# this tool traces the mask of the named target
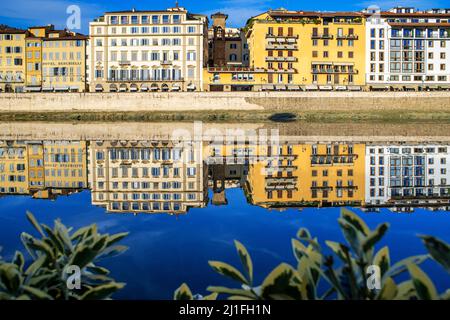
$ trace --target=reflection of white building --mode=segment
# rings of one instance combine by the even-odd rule
[[[89,149],[89,177],[92,193],[92,204],[104,206],[108,212],[122,213],[160,213],[179,214],[186,213],[191,207],[204,207],[207,203],[207,171],[204,166],[201,156],[201,147],[195,144],[180,148],[176,147],[170,142],[138,142],[116,141],[106,142],[91,142]]]
[[[366,27],[366,81],[368,86],[375,89],[389,87],[405,89],[415,89],[419,87],[427,88],[450,87],[450,10],[441,10],[419,11],[412,8],[395,8],[385,12],[380,12],[375,10],[366,12],[372,16],[368,17]]]
[[[438,199],[450,198],[450,145],[374,145],[366,145],[366,203],[369,205],[382,205],[389,202],[396,203],[404,200],[419,201],[423,204]]]
[[[186,9],[178,7],[157,11],[127,11],[109,12],[90,23],[90,37],[89,70],[91,91],[156,91],[201,90],[202,86],[203,67],[207,60],[207,36],[208,20],[206,16],[189,13]]]

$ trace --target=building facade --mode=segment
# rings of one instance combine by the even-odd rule
[[[201,91],[203,80],[203,68],[208,61],[207,57],[208,53],[207,46],[208,20],[206,16],[189,13],[185,8],[177,7],[161,11],[130,11],[110,12],[90,23],[90,91],[104,91],[108,92],[129,91]]]
[[[429,145],[390,145],[374,144],[366,146],[366,183],[366,201],[367,205],[381,206],[390,204],[398,204],[403,201],[407,201],[411,204],[420,204],[425,205],[436,200],[446,200],[447,206],[450,198],[450,146],[437,144]]]
[[[25,59],[25,40],[27,36],[27,31],[18,29],[8,28],[4,29],[0,29],[0,91],[5,92],[23,92],[25,87],[26,78]]]
[[[184,214],[191,208],[202,208],[208,203],[207,184],[207,170],[203,164],[201,146],[195,145],[178,148],[171,142],[160,141],[155,143],[126,141],[114,142],[99,141],[90,143],[89,152],[90,165],[89,176],[90,185],[92,192],[92,203],[106,208],[109,213],[153,213]]]
[[[450,10],[436,10],[418,11],[413,8],[403,8],[399,7],[383,12],[376,9],[372,10],[366,10],[367,15],[366,38],[366,82],[369,89],[378,90],[417,90],[446,89],[450,88]]]
[[[288,143],[274,148],[268,147],[267,152],[268,160],[259,161],[251,165],[249,169],[247,191],[252,203],[261,206],[271,208],[323,206],[363,205],[365,198],[365,144],[334,143],[330,144],[304,144]]]

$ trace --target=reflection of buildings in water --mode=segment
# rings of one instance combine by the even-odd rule
[[[411,212],[413,207],[424,207],[434,210],[450,208],[450,146],[439,144],[371,144],[338,142],[334,143],[285,143],[280,146],[241,142],[215,145],[204,142],[191,142],[178,146],[166,141],[91,141],[0,141],[0,194],[32,195],[35,199],[54,199],[60,195],[68,195],[86,188],[89,182],[92,192],[92,203],[106,208],[108,212],[138,212],[179,214],[187,212],[191,207],[205,207],[208,202],[208,187],[213,191],[212,205],[228,205],[226,190],[232,188],[243,188],[250,203],[267,208],[280,208],[318,206],[357,206],[366,211],[378,211],[382,207],[387,207],[396,212]]]
[[[268,159],[255,163],[250,166],[246,190],[252,203],[258,205],[269,208],[340,205],[362,205],[364,201],[364,160],[365,148],[364,144],[357,144],[335,143],[333,144],[285,144],[277,148],[267,147],[267,153]]]
[[[200,143],[193,143],[182,147],[174,146],[172,142],[156,142],[114,141],[106,142],[90,142],[89,153],[89,179],[92,192],[92,204],[105,207],[108,212],[159,213],[180,214],[185,213],[192,207],[205,207],[208,199],[207,190],[207,172],[201,156],[202,152]]]
[[[439,207],[450,206],[450,151],[448,146],[444,145],[377,145],[367,145],[366,160],[366,201],[368,206],[376,206],[395,205],[397,211],[408,212],[410,206]]]
[[[7,141],[0,144],[0,168],[1,176],[0,193],[5,194],[32,194],[34,198],[49,199],[53,199],[58,195],[67,195],[86,187],[87,186],[86,153],[86,143],[78,141],[14,141]]]

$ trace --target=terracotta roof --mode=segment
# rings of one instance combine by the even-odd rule
[[[17,29],[13,28],[10,28],[6,29],[0,29],[0,34],[26,34],[27,32],[27,30]]]

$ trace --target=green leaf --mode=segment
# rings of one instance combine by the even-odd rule
[[[429,236],[421,236],[422,239],[431,257],[446,269],[446,271],[450,273],[450,246],[443,241],[437,238]]]
[[[27,211],[26,214],[26,216],[29,221],[33,226],[40,234],[43,237],[45,237],[45,235],[40,225],[34,216],[31,212]]]
[[[410,300],[414,298],[418,299],[417,298],[416,291],[412,280],[408,280],[399,284],[397,287],[398,291],[395,300]]]
[[[23,286],[23,291],[24,291],[30,294],[39,300],[53,300],[52,296],[51,296],[47,293],[39,289],[33,287],[27,286]]]
[[[114,244],[120,241],[129,235],[129,232],[123,232],[125,233],[121,233],[115,234],[113,235],[108,237],[107,241],[107,245],[105,246],[109,247]]]
[[[217,300],[218,294],[219,293],[213,293],[209,295],[203,297],[203,300],[209,301],[213,300]]]
[[[267,300],[276,299],[286,299],[301,300],[303,295],[301,289],[301,280],[298,275],[296,271],[289,265],[284,262],[277,267],[267,276],[263,282],[261,290],[262,294],[262,298]]]
[[[1,265],[0,266],[0,282],[2,282],[6,288],[10,293],[16,293],[19,289],[23,281],[23,279],[20,271],[18,266],[15,264],[9,263],[5,263]]]
[[[122,254],[128,250],[128,247],[126,246],[121,245],[117,245],[115,246],[106,248],[106,249],[102,251],[96,259],[97,260],[114,257],[119,255]]]
[[[65,253],[64,249],[64,245],[61,240],[57,237],[51,228],[43,224],[42,226],[45,231],[46,232],[54,247],[57,248],[58,251],[63,254]]]
[[[255,294],[248,290],[240,289],[235,289],[217,286],[211,286],[207,288],[208,291],[219,294],[223,294],[235,296],[240,296],[249,298],[253,299],[257,299],[258,298]]]
[[[31,250],[35,252],[37,251],[42,253],[46,255],[49,259],[54,260],[55,256],[54,255],[53,248],[43,241],[39,240],[24,232],[21,234],[21,238],[24,245]]]
[[[338,219],[338,221],[345,239],[350,246],[357,255],[360,256],[363,254],[361,243],[363,235],[360,231],[355,228],[355,226],[341,219]]]
[[[96,257],[98,253],[99,252],[95,250],[91,247],[85,246],[83,246],[82,245],[77,247],[77,248],[73,254],[72,258],[69,263],[69,265],[75,265],[82,269],[89,264],[93,262]]]
[[[370,233],[370,230],[367,225],[358,215],[351,211],[345,208],[341,208],[341,219],[347,222],[353,226],[357,230],[366,236]]]
[[[234,267],[226,263],[218,261],[208,261],[209,265],[213,268],[214,271],[222,275],[230,278],[241,283],[249,285],[249,283],[247,279],[243,276],[241,272]]]
[[[384,276],[389,269],[390,267],[390,259],[389,248],[386,246],[384,247],[378,251],[373,260],[373,264],[378,266],[379,268],[380,266],[381,277],[385,277]]]
[[[12,262],[16,265],[17,265],[21,273],[22,271],[23,273],[23,269],[25,264],[25,260],[23,255],[20,251],[16,251]]]
[[[37,271],[43,267],[47,259],[46,256],[42,255],[29,266],[25,272],[25,273],[27,276],[28,277],[32,277]]]
[[[307,238],[305,239],[310,239],[312,238],[310,233],[308,229],[304,228],[300,228],[297,233],[296,237],[300,239]]]
[[[175,291],[174,296],[174,300],[193,300],[193,296],[191,291],[189,287],[186,283],[184,283]]]
[[[81,300],[102,300],[109,299],[113,293],[114,294],[117,291],[121,289],[126,285],[122,283],[110,283],[108,284],[102,285],[95,287],[91,289],[81,296]]]
[[[379,293],[377,297],[378,300],[394,300],[398,293],[398,290],[396,285],[392,278],[388,277],[384,282],[384,284]]]
[[[437,300],[438,296],[435,286],[429,278],[417,265],[413,264],[408,264],[408,270],[410,274],[419,299],[424,300]]]
[[[388,277],[388,276],[393,278],[406,271],[409,264],[413,264],[418,265],[425,261],[430,256],[426,255],[417,255],[419,256],[414,256],[406,258],[396,263],[385,273],[384,277]]]
[[[95,274],[102,275],[107,275],[111,272],[107,269],[99,266],[93,265],[89,265],[88,267],[87,265],[87,270]]]
[[[248,278],[248,283],[251,285],[253,281],[253,264],[250,256],[247,250],[243,244],[236,240],[234,241],[236,249]]]
[[[375,231],[371,232],[366,239],[362,244],[363,251],[366,252],[373,248],[377,242],[378,243],[380,241],[388,229],[390,224],[384,223],[377,227]]]
[[[343,244],[331,241],[325,241],[326,245],[344,262],[347,260],[346,256],[346,252],[349,252],[349,248]]]
[[[295,257],[296,257],[297,261],[301,261],[300,260],[303,256],[307,255],[307,247],[297,239],[293,239],[291,240],[293,252]]]

